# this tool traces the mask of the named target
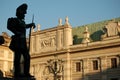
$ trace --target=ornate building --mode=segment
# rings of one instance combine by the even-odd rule
[[[72,26],[70,25],[68,17],[66,17],[65,22],[66,23],[62,24],[62,19],[59,19],[58,23],[60,23],[55,27],[43,30],[40,30],[40,25],[37,25],[37,32],[33,29],[31,33],[31,44],[30,48],[31,52],[31,73],[36,76],[36,80],[56,80],[57,77],[57,80],[120,80],[120,18],[114,19],[115,20],[104,21],[92,24],[90,24],[78,27],[72,28]],[[2,45],[0,45],[0,69],[3,73],[3,76],[11,76],[11,72],[13,68],[13,52],[8,48],[11,38],[5,33],[2,34],[6,42]],[[22,59],[21,62],[23,61]]]
[[[49,62],[56,59],[54,59],[54,55],[57,55],[57,59],[59,59],[63,61],[62,66],[63,64],[62,70],[61,72],[57,71],[57,80],[120,80],[120,22],[119,24],[120,18],[119,20],[115,20],[103,22],[98,26],[97,24],[81,26],[81,27],[72,28],[72,27],[69,22],[68,17],[66,17],[65,22],[66,23],[62,24],[62,19],[59,19],[59,24],[55,27],[49,29],[41,30],[40,29],[40,25],[37,26],[37,31],[32,30],[31,43],[31,69],[31,73],[35,76],[37,80],[56,80],[54,75],[50,70],[49,67]],[[57,63],[53,62],[51,66],[52,67],[52,72],[60,68],[61,63]]]
[[[10,41],[11,40],[9,35],[7,33],[3,32],[2,35],[3,36],[5,40],[4,44],[0,45],[0,71],[1,75],[0,76],[9,77],[11,77],[13,69],[13,52],[8,48]]]

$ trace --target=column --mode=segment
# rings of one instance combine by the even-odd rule
[[[106,56],[102,56],[101,58],[100,56],[100,66],[101,76],[101,80],[107,80],[106,69],[107,71],[107,57]]]
[[[64,80],[72,80],[71,77],[71,64],[70,57],[70,53],[68,53],[70,52],[66,53],[67,58],[64,68],[64,74],[65,72],[64,76]]]
[[[60,50],[62,46],[61,43],[62,45],[61,41],[62,37],[61,36],[61,30],[57,30],[56,38],[57,42],[56,40],[56,46],[57,50]]]
[[[65,26],[63,33],[63,46],[65,49],[69,47],[71,44],[72,46],[72,31],[70,30],[73,30],[69,27],[67,27]]]
[[[4,61],[3,66],[3,71],[8,71],[8,51],[4,51],[4,59],[3,63]]]
[[[86,57],[84,60],[83,58],[83,80],[89,80],[88,77],[89,64],[88,60],[89,61]]]
[[[40,35],[38,34],[34,37],[36,37],[35,46],[36,46],[35,49],[36,47],[36,52],[39,52],[40,51],[40,47],[39,43],[40,45],[39,38],[40,40]]]
[[[31,55],[34,51],[34,47],[33,49],[34,45],[33,47],[34,43],[34,37],[35,36],[31,35],[31,39],[30,46],[30,53]]]
[[[64,28],[63,33],[63,46],[65,49],[69,48],[69,46],[73,44],[72,35],[72,29],[71,24],[70,26],[68,19],[69,21],[68,17],[68,15],[65,20]]]

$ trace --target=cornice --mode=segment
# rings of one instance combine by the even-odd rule
[[[72,45],[68,48],[67,49],[63,49],[55,51],[43,52],[39,53],[35,53],[31,55],[31,58],[36,58],[48,56],[52,56],[56,54],[57,55],[69,53],[71,54],[77,52],[81,52],[95,50],[103,49],[115,47],[120,47],[120,38],[117,39],[107,40],[106,40],[94,42],[88,43],[86,44]]]
[[[94,42],[84,44],[74,45],[70,46],[70,53],[79,52],[87,51],[101,49],[109,48],[116,47],[120,47],[120,38],[116,39],[106,40]]]

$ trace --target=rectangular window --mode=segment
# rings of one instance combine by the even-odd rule
[[[81,62],[76,62],[76,72],[80,72],[81,70]]]
[[[111,58],[111,68],[117,68],[117,58]]]
[[[93,60],[93,70],[98,70],[98,60]]]

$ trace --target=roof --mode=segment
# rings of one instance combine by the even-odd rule
[[[73,41],[74,39],[73,44],[80,44],[82,41],[83,37],[83,33],[85,30],[86,25],[88,28],[89,34],[90,32],[90,37],[91,39],[89,40],[94,41],[100,41],[101,37],[102,33],[103,35],[103,31],[102,31],[104,26],[110,21],[113,20],[112,18],[111,20],[107,20],[94,23],[80,26],[75,27],[72,29],[73,39]],[[116,22],[120,22],[120,17],[118,18],[116,18],[114,19]]]

